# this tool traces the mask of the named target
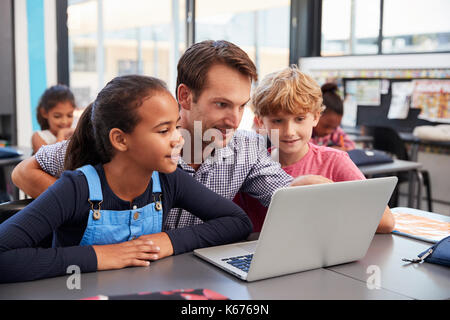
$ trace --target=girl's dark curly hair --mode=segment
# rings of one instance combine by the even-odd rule
[[[323,104],[326,106],[325,113],[331,111],[335,112],[339,115],[343,115],[343,102],[338,93],[338,86],[334,83],[327,83],[321,86],[323,100]]]

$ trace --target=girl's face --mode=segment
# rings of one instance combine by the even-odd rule
[[[127,151],[132,162],[140,167],[149,171],[154,170],[165,173],[175,172],[184,141],[178,129],[178,125],[180,118],[178,104],[171,94],[167,92],[158,92],[145,100],[138,110],[140,120],[134,129],[130,134],[125,134],[126,142],[128,147]]]
[[[70,128],[73,122],[73,114],[75,109],[73,105],[68,101],[58,103],[52,108],[48,111],[42,110],[42,115],[47,121],[49,125],[49,130],[56,136],[61,129]]]
[[[301,157],[305,155],[308,150],[307,144],[311,138],[313,127],[317,125],[320,115],[317,111],[316,115],[310,112],[303,114],[292,114],[284,112],[279,112],[278,114],[262,117],[259,121],[262,126],[266,129],[271,138],[271,142],[279,149],[280,155],[289,155]],[[274,135],[278,131],[278,140]]]
[[[321,137],[326,136],[330,134],[336,130],[336,129],[340,124],[342,119],[342,115],[337,114],[336,112],[330,111],[329,112],[325,112],[321,117],[318,124],[317,125],[314,129],[314,133],[318,136]]]

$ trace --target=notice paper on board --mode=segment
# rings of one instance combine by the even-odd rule
[[[410,100],[413,89],[413,84],[412,80],[407,82],[393,82],[391,86],[392,90],[392,94],[391,103],[389,109],[388,116],[387,114],[388,119],[406,119],[408,115],[409,109]]]
[[[430,79],[413,81],[414,87],[412,97],[412,107],[422,109],[418,117],[418,118],[434,122],[446,123],[450,123],[450,80],[444,79],[440,80]]]
[[[352,95],[356,100],[358,105],[375,106],[379,106],[381,99],[381,80],[348,80],[345,84],[346,95]]]

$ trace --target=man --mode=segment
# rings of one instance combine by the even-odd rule
[[[256,67],[244,51],[232,43],[225,41],[203,41],[188,48],[179,61],[176,93],[180,107],[181,126],[188,134],[179,166],[213,191],[231,200],[239,191],[248,193],[259,200],[264,206],[268,206],[274,191],[279,188],[288,186],[294,179],[283,171],[278,163],[271,160],[267,153],[264,139],[254,133],[236,131],[242,118],[245,107],[249,101],[252,82],[257,80]],[[47,189],[59,176],[63,170],[67,142],[42,147],[35,156],[20,163],[14,170],[12,176],[13,182],[26,193],[34,198]],[[164,224],[164,230],[194,225],[203,222],[188,212],[173,208]]]

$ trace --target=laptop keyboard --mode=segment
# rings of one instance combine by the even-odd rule
[[[221,260],[224,261],[233,266],[245,272],[248,272],[252,258],[253,258],[253,254],[248,254],[250,255],[237,256],[235,257],[225,258]]]

